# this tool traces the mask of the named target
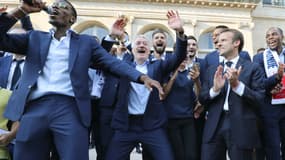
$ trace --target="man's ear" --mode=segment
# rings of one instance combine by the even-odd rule
[[[69,21],[69,23],[74,24],[76,20],[73,16]]]
[[[240,40],[235,40],[237,41],[233,41],[235,42],[233,43],[235,47],[237,47],[238,48],[240,44]]]

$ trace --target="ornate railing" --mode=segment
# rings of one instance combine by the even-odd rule
[[[278,7],[285,7],[285,0],[264,0],[262,1],[263,5],[266,5]]]

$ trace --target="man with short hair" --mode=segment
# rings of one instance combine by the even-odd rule
[[[207,54],[204,59],[205,61],[205,66],[206,70],[209,66],[213,65],[218,66],[220,62],[222,62],[224,58],[223,56],[219,56],[218,43],[218,38],[221,32],[227,29],[228,29],[228,27],[224,25],[217,25],[214,30],[212,35],[212,39],[214,44],[215,49],[214,51]],[[248,53],[249,52],[244,51],[240,51],[239,56],[247,60],[251,61],[251,59]]]
[[[167,35],[163,30],[159,29],[155,29],[152,34],[152,44],[154,51],[153,51],[151,56],[151,60],[157,60],[161,59],[164,60],[169,56],[168,54],[170,53],[166,53],[167,39]]]
[[[164,160],[173,160],[173,155],[164,127],[167,120],[167,116],[163,102],[159,99],[157,89],[150,92],[142,85],[128,81],[124,78],[121,78],[119,86],[118,97],[118,101],[113,115],[112,126],[115,130],[114,135],[110,144],[106,160],[125,160],[137,143],[142,143],[144,148],[151,154],[151,157],[157,160],[163,159]],[[178,67],[181,62],[185,59],[187,42],[181,20],[177,12],[172,11],[168,11],[167,15],[169,26],[177,32],[177,46],[174,55],[165,60],[149,61],[150,49],[150,44],[146,37],[140,34],[134,41],[132,47],[133,47],[132,52],[134,56],[134,60],[131,64],[138,70],[148,75],[157,81],[162,82],[163,78],[176,68]]]
[[[282,29],[277,27],[270,27],[266,33],[266,42],[268,47],[265,50],[265,51],[254,56],[253,61],[259,64],[262,68],[265,76],[264,83],[266,91],[266,95],[260,108],[260,113],[262,122],[264,147],[266,155],[266,160],[285,160],[285,116],[284,85],[284,72],[285,64],[284,59],[285,49],[282,43],[284,37]]]
[[[220,56],[224,57],[223,65],[208,67],[201,93],[199,97],[200,102],[207,107],[208,113],[204,128],[202,154],[202,160],[226,160],[226,156],[227,150],[231,160],[253,160],[253,150],[261,145],[257,123],[258,118],[257,114],[258,102],[262,101],[264,92],[262,81],[263,77],[261,69],[258,65],[246,60],[239,56],[239,53],[242,49],[244,42],[242,33],[234,29],[226,29],[219,36],[218,44]]]

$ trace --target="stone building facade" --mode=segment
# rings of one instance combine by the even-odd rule
[[[216,25],[225,25],[239,30],[244,34],[245,40],[245,50],[249,51],[251,55],[255,54],[257,49],[261,47],[266,47],[265,38],[265,33],[268,28],[272,26],[276,26],[285,30],[285,0],[198,0],[70,0],[76,7],[78,14],[77,22],[73,25],[73,29],[80,33],[85,33],[95,35],[100,38],[108,33],[110,27],[118,15],[125,15],[130,19],[126,28],[131,40],[138,34],[147,34],[149,37],[153,29],[160,28],[167,32],[169,41],[168,49],[171,50],[173,42],[175,39],[175,33],[167,27],[166,11],[171,9],[179,11],[180,15],[184,21],[186,34],[195,36],[199,42],[199,56],[203,57],[207,53],[214,49],[211,39],[211,33]],[[32,21],[36,29],[47,30],[51,27],[48,23],[48,15],[44,13],[31,14]],[[10,10],[18,5],[18,0],[0,0],[0,4],[7,4]],[[48,0],[47,3],[51,4],[53,0]]]

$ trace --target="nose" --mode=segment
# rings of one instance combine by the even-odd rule
[[[219,48],[220,48],[222,44],[221,45],[220,41],[216,41],[218,42],[216,43],[218,47]]]

